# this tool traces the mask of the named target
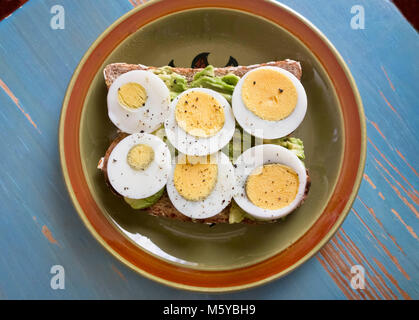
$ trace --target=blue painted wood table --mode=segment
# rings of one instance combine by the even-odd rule
[[[419,36],[391,2],[382,0],[282,1],[313,22],[337,47],[353,73],[363,100],[367,119],[368,147],[364,178],[354,205],[342,227],[328,244],[313,258],[288,276],[264,286],[242,292],[219,295],[199,294],[172,289],[145,279],[124,266],[107,253],[85,228],[72,205],[65,188],[60,168],[57,137],[59,114],[66,87],[77,64],[89,46],[103,30],[119,17],[139,4],[142,0],[78,0],[31,0],[0,23],[0,251],[0,298],[5,299],[149,299],[154,298],[177,299],[181,298],[200,299],[234,298],[253,299],[419,299],[419,182],[418,169],[419,131]],[[350,288],[351,268],[354,264],[365,268],[366,281],[364,290]],[[65,8],[65,29],[56,31],[51,28],[51,8],[57,4]],[[59,264],[65,269],[65,290],[51,289],[51,268]],[[355,5],[362,5],[365,13],[365,29],[353,29],[350,22],[354,15],[350,9]]]

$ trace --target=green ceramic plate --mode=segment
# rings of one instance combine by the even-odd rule
[[[284,275],[293,270],[315,254],[336,232],[348,213],[359,188],[365,161],[366,146],[365,119],[359,94],[348,68],[332,44],[309,22],[297,13],[278,3],[260,0],[189,0],[167,1],[152,1],[131,11],[112,24],[93,44],[82,59],[71,80],[64,100],[59,133],[61,165],[69,194],[80,217],[94,237],[115,257],[137,272],[153,280],[178,288],[201,291],[222,292],[243,289],[262,284]],[[308,95],[308,111],[303,122],[293,135],[304,140],[306,158],[305,163],[311,173],[312,185],[306,203],[282,222],[262,225],[227,224],[212,226],[181,222],[152,216],[132,209],[120,198],[112,194],[106,185],[102,173],[95,167],[116,134],[116,129],[108,119],[106,101],[107,90],[103,78],[103,69],[108,63],[121,62],[163,67],[171,62],[180,67],[190,67],[195,58],[202,53],[213,66],[224,66],[230,61],[237,61],[241,66],[277,60],[291,59],[301,61],[303,73],[301,81]]]
[[[102,173],[96,169],[98,161],[104,154],[116,132],[107,115],[106,102],[107,91],[100,68],[88,91],[81,119],[80,138],[82,163],[89,187],[96,201],[106,215],[124,235],[141,247],[155,255],[173,262],[200,269],[228,269],[251,265],[274,255],[288,247],[310,228],[322,212],[335,186],[342,160],[344,139],[342,116],[337,98],[331,80],[315,56],[306,46],[287,31],[269,21],[254,15],[232,10],[209,8],[182,12],[170,15],[152,22],[135,32],[121,43],[106,59],[103,65],[116,62],[161,66],[167,65],[172,59],[176,66],[190,67],[194,57],[203,52],[209,52],[208,61],[215,66],[224,66],[232,56],[241,66],[276,60],[293,59],[301,62],[303,71],[302,82],[308,94],[308,111],[304,121],[293,135],[304,140],[306,158],[305,162],[310,171],[312,185],[309,196],[304,205],[287,218],[284,222],[265,225],[217,225],[211,228],[206,225],[180,222],[151,216],[132,209],[121,199],[113,195],[105,184]]]

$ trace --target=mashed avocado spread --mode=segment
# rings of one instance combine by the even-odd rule
[[[303,161],[305,158],[304,147],[303,142],[301,139],[293,137],[284,137],[282,138],[270,140],[265,140],[263,141],[264,143],[277,144],[288,149],[294,153],[295,153],[298,158]]]
[[[171,100],[172,100],[177,97],[180,93],[188,89],[188,85],[185,77],[182,76],[174,72],[172,68],[169,66],[165,66],[163,67],[157,68],[151,71],[155,74],[162,80],[164,81],[170,92],[170,96]]]
[[[147,198],[141,199],[132,199],[124,197],[124,200],[134,209],[144,209],[149,207],[153,205],[160,199],[164,192],[165,188],[163,187],[162,189],[155,194]]]
[[[246,150],[259,144],[274,144],[279,145],[290,150],[302,161],[305,159],[304,147],[303,142],[301,139],[293,137],[285,137],[277,139],[264,139],[263,141],[250,135],[250,134],[246,132],[236,123],[236,130],[231,141],[228,146],[228,154],[231,161],[234,162],[237,158],[240,155]]]
[[[197,88],[199,87],[211,89],[223,95],[230,104],[231,102],[232,94],[235,86],[239,80],[239,77],[233,74],[228,74],[224,76],[215,76],[214,68],[211,64],[199,72],[195,74],[192,82],[189,85],[185,77],[174,72],[172,67],[166,66],[152,70],[152,72],[165,82],[170,91],[171,101],[175,98],[182,92],[190,88]]]

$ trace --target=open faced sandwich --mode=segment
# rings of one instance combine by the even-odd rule
[[[216,68],[210,65],[204,68],[153,67],[120,63],[108,64],[104,70],[104,78],[108,88],[107,105],[109,118],[117,129],[117,135],[98,164],[111,190],[131,207],[153,215],[185,221],[200,222],[209,224],[226,223],[251,223],[274,222],[287,216],[304,202],[310,186],[308,171],[303,162],[305,158],[303,141],[291,135],[304,119],[307,107],[306,93],[300,81],[302,73],[300,62],[286,60],[247,66]]]

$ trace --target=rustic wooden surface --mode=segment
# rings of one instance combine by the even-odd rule
[[[253,299],[419,299],[419,211],[418,174],[419,42],[418,35],[391,2],[382,0],[337,0],[333,1],[291,0],[282,1],[312,21],[336,46],[352,71],[363,99],[367,121],[368,143],[367,160],[363,182],[353,207],[342,227],[328,244],[313,258],[288,276],[264,286],[242,292],[222,295],[199,294],[171,289],[141,277],[124,266],[107,253],[85,228],[72,206],[66,191],[60,169],[57,136],[59,114],[66,87],[77,64],[89,46],[103,30],[119,17],[142,1],[138,0],[85,0],[81,1],[47,0],[31,0],[0,23],[0,248],[0,298],[5,299],[99,299],[143,299],[154,298],[177,299],[181,298],[204,299],[233,298]],[[366,270],[365,290],[355,290],[350,287],[351,266],[361,264]],[[51,7],[57,3],[65,7],[65,30],[50,29]],[[351,6],[361,4],[365,9],[365,30],[354,30],[350,28]],[[52,265],[62,265],[65,269],[65,290],[53,290],[50,285]]]

